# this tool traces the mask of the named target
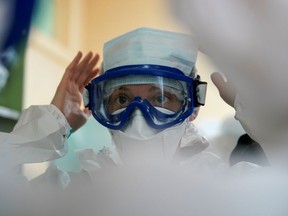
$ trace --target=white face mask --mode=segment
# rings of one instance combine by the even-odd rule
[[[150,127],[147,123],[141,112],[135,111],[131,121],[124,129],[124,131],[116,130],[110,130],[112,138],[121,159],[125,164],[130,163],[155,164],[155,162],[160,163],[165,163],[172,160],[181,145],[186,145],[182,147],[193,147],[194,150],[192,154],[191,153],[192,148],[189,148],[189,154],[192,155],[198,153],[207,147],[207,141],[201,137],[200,140],[192,124],[189,123],[188,119],[180,124],[161,131]],[[191,135],[195,133],[195,136]],[[197,142],[196,140],[197,135]]]

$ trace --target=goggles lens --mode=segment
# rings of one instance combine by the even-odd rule
[[[181,74],[170,76],[167,72],[162,74],[150,72],[147,74],[138,72],[134,73],[130,71],[130,73],[106,73],[93,80],[91,83],[90,96],[90,106],[93,115],[103,126],[113,129],[121,129],[127,122],[136,108],[141,110],[148,124],[153,128],[162,129],[170,127],[183,121],[192,113],[194,108],[193,103],[193,79]]]
[[[152,83],[146,82],[146,84],[129,84],[115,85],[111,84],[117,82],[122,83],[123,79],[136,78],[134,77],[124,77],[120,78],[114,79],[103,84],[103,101],[103,106],[106,111],[111,114],[121,109],[126,108],[138,97],[149,102],[151,106],[157,107],[164,108],[173,112],[178,112],[182,107],[185,102],[186,94],[183,88],[180,83],[175,83],[175,85],[179,84],[179,88],[165,84],[165,79],[158,77],[136,77],[138,79],[142,79],[142,80],[154,78],[159,83]]]

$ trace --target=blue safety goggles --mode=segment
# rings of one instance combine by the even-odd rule
[[[91,110],[95,119],[105,127],[117,130],[122,129],[129,120],[133,112],[137,109],[141,111],[147,122],[152,127],[158,129],[164,129],[180,123],[190,116],[194,110],[194,107],[204,105],[205,101],[207,82],[201,82],[199,75],[195,80],[187,76],[177,69],[164,66],[150,65],[132,65],[130,66],[123,66],[111,69],[93,80],[86,88],[85,106]]]

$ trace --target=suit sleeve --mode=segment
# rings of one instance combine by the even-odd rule
[[[23,111],[19,120],[11,133],[0,133],[0,169],[3,171],[25,163],[35,163],[53,160],[62,157],[67,151],[66,144],[67,138],[70,132],[70,127],[66,119],[59,109],[52,105],[45,105],[41,106],[32,106]]]

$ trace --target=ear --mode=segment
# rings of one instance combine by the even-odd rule
[[[189,118],[189,121],[191,121],[195,120],[198,115],[200,108],[201,107],[195,107],[193,112]]]

